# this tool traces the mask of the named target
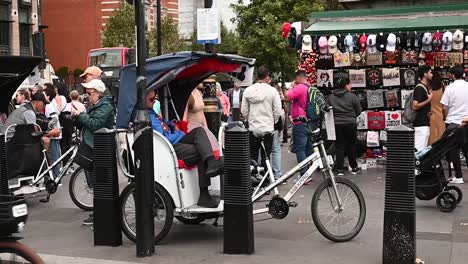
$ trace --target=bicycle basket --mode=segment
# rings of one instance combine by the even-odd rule
[[[13,196],[0,195],[0,236],[10,235],[14,233],[20,232],[19,227],[19,223],[25,223],[28,215],[28,211],[27,206],[25,199],[21,197]]]

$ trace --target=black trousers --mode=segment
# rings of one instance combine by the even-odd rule
[[[253,160],[258,161],[259,151],[261,150],[261,146],[262,138],[264,143],[266,154],[263,150],[260,152],[262,161],[261,162],[263,168],[267,169],[266,164],[266,157],[270,158],[272,149],[273,139],[273,135],[275,134],[266,134],[262,137],[258,138],[254,136],[252,132],[249,133],[250,139],[250,158]]]
[[[202,188],[210,186],[211,182],[209,177],[206,177],[205,173],[206,169],[205,163],[207,159],[214,156],[212,147],[204,128],[199,127],[192,130],[181,139],[178,143],[173,146],[177,156],[179,159],[183,160],[186,165],[191,166],[197,165],[198,169],[199,181],[199,186]]]
[[[446,157],[448,162],[452,162],[455,172],[455,177],[458,178],[463,178],[463,176],[461,166],[460,155],[460,151],[462,147],[455,147],[447,153],[447,157]],[[457,143],[459,143],[459,146],[464,146],[465,144],[465,133],[466,129],[458,129],[454,136],[456,137]],[[457,124],[446,124],[446,132],[455,129],[460,125]],[[451,171],[449,168],[449,176],[451,176]]]
[[[353,168],[357,168],[356,153],[357,131],[357,124],[335,124],[336,140],[335,144],[336,152],[336,168],[339,170],[344,170],[344,158],[346,154],[348,157],[349,165]]]

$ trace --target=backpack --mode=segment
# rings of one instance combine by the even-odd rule
[[[313,86],[308,86],[307,100],[306,113],[308,121],[316,124],[320,121],[322,113],[324,112],[324,108],[326,104],[325,101],[323,94],[315,87]]]
[[[416,118],[417,114],[417,112],[413,109],[413,105],[414,91],[405,99],[403,114],[403,118],[404,117],[407,123],[413,123]],[[419,86],[423,87],[426,91],[427,92],[426,88],[420,84],[418,84],[415,88]]]

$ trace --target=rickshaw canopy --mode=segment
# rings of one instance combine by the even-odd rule
[[[241,74],[233,74],[233,78],[241,80],[246,77],[244,73],[254,66],[255,59],[247,58],[235,55],[222,54],[198,52],[178,52],[147,59],[146,63],[146,74],[147,84],[146,93],[156,90],[156,91],[162,87],[168,87],[178,115],[182,116],[191,92],[196,86],[209,76],[215,73],[225,72],[224,73],[236,72]],[[129,124],[133,119],[136,112],[137,105],[136,70],[136,64],[131,64],[122,68],[120,76],[120,86],[118,100],[117,123],[117,128],[128,128]],[[170,116],[165,118],[170,119],[174,117],[176,113],[170,113]]]

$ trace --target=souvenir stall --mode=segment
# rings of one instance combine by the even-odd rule
[[[357,119],[358,129],[358,152],[365,160],[361,161],[363,169],[376,166],[385,159],[386,130],[401,124],[407,125],[402,115],[406,99],[412,92],[418,81],[418,65],[429,65],[440,74],[445,83],[449,83],[449,68],[456,64],[464,64],[468,71],[468,4],[448,5],[402,8],[375,10],[359,10],[324,12],[313,14],[313,24],[299,35],[297,41],[301,59],[298,68],[306,71],[309,82],[316,85],[326,97],[336,88],[335,83],[339,78],[348,77],[352,83],[353,91],[358,97],[364,110]],[[434,14],[434,10],[441,11]]]

